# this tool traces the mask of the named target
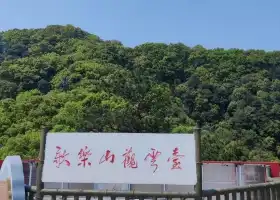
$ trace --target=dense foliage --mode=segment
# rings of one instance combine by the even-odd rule
[[[197,121],[202,122],[203,126],[202,146],[203,146],[203,160],[277,160],[280,156],[280,52],[267,52],[258,50],[218,49],[208,50],[200,46],[190,48],[180,43],[176,44],[146,43],[134,48],[124,47],[119,41],[105,41],[78,28],[67,26],[49,26],[43,29],[28,29],[21,30],[15,29],[0,33],[0,145],[0,158],[10,155],[18,154],[25,158],[32,158],[37,157],[39,146],[39,135],[42,125],[49,127],[52,131],[119,132],[190,132]]]

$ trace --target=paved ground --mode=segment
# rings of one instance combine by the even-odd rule
[[[46,197],[42,200],[52,200],[51,197]],[[108,197],[104,197],[103,200],[112,200]],[[68,200],[74,200],[74,198],[73,197],[69,197],[69,198],[66,199]],[[86,200],[86,198],[80,197],[79,200]],[[57,197],[57,199],[55,200],[62,200],[62,198],[61,197]],[[123,200],[126,198],[117,198],[117,200]],[[98,200],[98,198],[91,198],[91,200]],[[159,200],[165,200],[167,199],[161,198],[156,199]],[[220,200],[224,200],[224,198],[225,197],[221,196]],[[173,198],[175,199],[171,199],[174,200],[181,200],[178,198]],[[189,199],[184,199],[187,200],[195,200],[191,198],[187,198]],[[229,197],[229,200],[232,200],[231,194]],[[237,200],[240,200],[240,198],[241,197],[237,196]],[[216,198],[214,197],[212,197],[212,200],[216,200]],[[151,199],[144,199],[147,200],[153,200]],[[207,200],[207,198],[204,198],[204,200]],[[136,200],[140,200],[138,199],[133,199]],[[245,199],[247,199],[246,196]]]
[[[52,200],[51,197],[44,197],[44,199],[42,200]],[[74,200],[74,198],[72,197],[68,197],[67,200]],[[84,197],[80,197],[79,200],[86,200],[86,198]],[[108,198],[104,197],[103,200],[110,200],[110,198]],[[57,197],[57,199],[55,200],[62,200],[62,199],[61,197]],[[117,198],[117,200],[123,200],[126,198]],[[156,199],[159,200],[165,200],[167,199],[161,198]],[[99,200],[96,198],[91,198],[91,200]],[[174,198],[173,200],[181,200],[177,198],[177,199]],[[192,199],[184,199],[187,200],[194,200]],[[147,200],[153,200],[151,199],[144,199]],[[140,200],[138,199],[133,199],[136,200]]]

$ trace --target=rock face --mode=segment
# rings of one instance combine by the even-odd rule
[[[4,161],[1,168],[0,175],[0,181],[4,181],[8,180],[11,193],[12,200],[21,200],[25,199],[25,194],[24,179],[22,161],[20,157],[21,156],[8,156]]]

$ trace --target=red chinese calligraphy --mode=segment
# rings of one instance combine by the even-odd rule
[[[153,148],[151,148],[152,152],[147,154],[147,155],[144,160],[145,160],[146,162],[149,157],[151,158],[150,162],[152,167],[156,167],[155,168],[153,172],[154,174],[155,172],[158,168],[158,164],[156,164],[157,159],[161,154],[162,153],[157,150]]]
[[[174,169],[182,169],[181,166],[180,158],[183,157],[184,157],[184,155],[180,155],[179,152],[179,148],[177,147],[173,149],[173,151],[172,158],[170,158],[167,160],[168,162],[172,160],[173,164],[171,169],[173,170]]]
[[[86,165],[91,166],[91,162],[88,161],[89,156],[93,154],[90,152],[91,150],[87,148],[89,147],[85,146],[84,148],[80,150],[78,154],[79,158],[79,161],[78,166],[83,165],[81,166],[86,167]]]
[[[60,168],[60,165],[64,163],[65,163],[66,166],[70,166],[70,162],[71,161],[67,160],[67,156],[70,154],[65,151],[67,150],[62,151],[64,152],[60,151],[63,149],[59,146],[56,146],[57,152],[56,150],[56,155],[54,159],[53,163],[56,163],[56,167],[59,168]]]
[[[135,158],[135,153],[133,153],[132,148],[131,146],[130,148],[125,150],[127,151],[123,154],[124,160],[122,163],[124,164],[124,168],[138,168],[138,164]]]
[[[104,163],[102,162],[108,161],[112,163],[114,163],[115,157],[116,156],[112,153],[111,152],[110,150],[106,150],[106,152],[101,158],[99,162],[99,164]]]

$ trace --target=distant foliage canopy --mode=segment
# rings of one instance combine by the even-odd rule
[[[267,52],[259,50],[221,49],[208,50],[200,46],[191,48],[181,44],[146,43],[133,48],[124,47],[119,41],[105,41],[96,36],[70,25],[64,26],[53,25],[42,29],[15,29],[0,33],[0,146],[0,155],[2,159],[8,155],[20,155],[24,158],[37,158],[39,146],[39,133],[43,125],[56,132],[64,131],[71,132],[77,131],[90,132],[190,132],[198,119],[203,124],[202,143],[203,160],[278,160],[280,156],[280,52]]]

